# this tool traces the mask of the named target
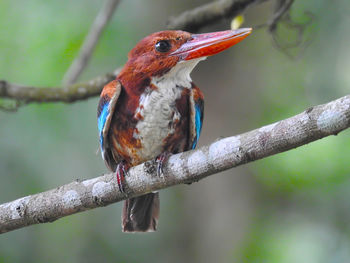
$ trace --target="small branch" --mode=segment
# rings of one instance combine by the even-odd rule
[[[104,29],[108,23],[111,19],[120,0],[108,0],[104,5],[96,17],[86,38],[85,39],[83,44],[79,52],[79,54],[73,62],[64,76],[63,81],[64,87],[73,84],[77,80],[79,76],[87,65],[90,58]]]
[[[294,0],[278,0],[276,4],[275,11],[272,17],[268,23],[268,27],[270,32],[274,32],[276,30],[277,24],[284,15],[289,11],[292,4],[293,4]]]
[[[239,135],[222,139],[201,148],[171,156],[164,168],[165,173],[163,177],[156,176],[156,165],[155,161],[149,161],[130,169],[129,176],[125,178],[127,196],[119,191],[114,174],[107,174],[93,179],[82,181],[78,181],[41,193],[25,197],[0,205],[0,234],[27,226],[41,223],[52,222],[62,217],[87,210],[103,206],[126,199],[179,184],[195,182],[208,176],[234,167],[292,149],[327,136],[337,134],[350,126],[350,95],[349,95],[326,104],[312,107],[295,116],[255,130]]]
[[[201,28],[210,24],[212,24],[222,19],[227,17],[231,18],[241,13],[249,6],[253,4],[262,2],[264,1],[258,0],[221,0],[212,2],[196,8],[192,10],[185,11],[181,15],[169,19],[168,24],[168,29],[180,29],[191,32],[196,32]]]
[[[42,88],[26,86],[10,83],[6,81],[0,79],[0,97],[11,99],[24,102],[24,104],[34,102],[38,103],[47,102],[64,102],[69,103],[90,98],[99,95],[104,85],[111,81],[116,77],[120,70],[118,68],[115,72],[106,74],[102,76],[97,77],[87,82],[82,83],[74,84],[65,88],[55,87],[44,87]]]

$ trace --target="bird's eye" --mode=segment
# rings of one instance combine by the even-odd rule
[[[160,40],[162,41],[158,41],[155,45],[155,49],[159,52],[163,53],[167,52],[171,49],[171,45],[169,41],[165,40]]]

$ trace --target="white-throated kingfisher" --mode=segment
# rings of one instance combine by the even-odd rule
[[[168,154],[174,154],[195,148],[201,131],[203,116],[203,95],[199,88],[195,86],[190,77],[190,73],[199,62],[207,57],[218,53],[238,43],[251,33],[252,28],[242,28],[242,29],[200,34],[193,34],[182,31],[163,31],[151,34],[140,41],[129,53],[127,62],[117,77],[103,88],[98,107],[98,126],[100,138],[100,146],[103,159],[110,170],[116,173],[119,189],[124,192],[123,180],[127,173],[128,168],[155,158],[158,163],[158,174],[162,174],[162,164],[167,158]],[[159,199],[158,192],[152,192],[139,197],[131,198],[125,201],[122,214],[122,231],[127,232],[147,232],[156,230],[159,213]]]

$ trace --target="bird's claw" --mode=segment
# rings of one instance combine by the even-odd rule
[[[129,168],[127,164],[123,161],[117,165],[116,172],[117,182],[119,190],[124,194],[126,193],[124,184],[125,178],[128,174],[128,170]]]
[[[168,152],[163,152],[163,153],[159,155],[156,159],[157,167],[157,176],[162,177],[163,177],[164,172],[163,167],[164,163],[168,160],[171,154]]]

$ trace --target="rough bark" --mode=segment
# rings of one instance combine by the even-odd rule
[[[156,175],[156,165],[153,161],[149,161],[130,169],[129,174],[125,181],[126,195],[118,190],[117,181],[113,174],[107,174],[93,179],[82,181],[76,181],[45,192],[25,197],[0,205],[0,234],[34,224],[52,222],[62,217],[90,209],[103,206],[126,199],[179,184],[195,182],[208,176],[230,168],[250,162],[297,147],[330,135],[335,135],[350,126],[350,95],[349,95],[326,104],[312,107],[295,116],[240,135],[221,139],[201,148],[171,156],[164,168],[164,175],[160,177]]]

